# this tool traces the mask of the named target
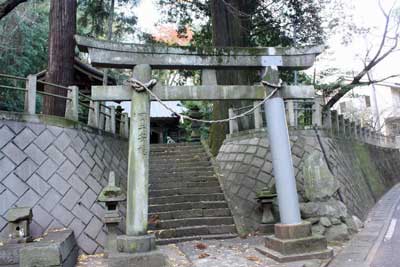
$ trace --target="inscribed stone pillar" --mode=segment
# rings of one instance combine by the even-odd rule
[[[131,114],[131,123],[129,143],[128,173],[127,204],[126,227],[126,234],[130,236],[147,235],[148,213],[148,187],[149,165],[150,131],[150,95],[145,91],[139,92],[132,89]],[[144,83],[148,82],[151,78],[151,67],[148,65],[138,65],[134,68],[133,75],[134,78]]]

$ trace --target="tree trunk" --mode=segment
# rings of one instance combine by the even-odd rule
[[[72,85],[74,81],[74,57],[75,45],[74,36],[76,32],[76,11],[77,5],[76,0],[51,0],[50,13],[49,47],[48,72],[47,70],[46,81],[56,84],[66,86]],[[63,116],[65,115],[66,100],[49,96],[44,96],[43,112],[50,115]],[[44,90],[49,93],[65,96],[67,95],[67,90],[50,86],[46,86]]]
[[[220,47],[239,46],[244,47],[249,46],[249,30],[251,26],[250,17],[244,14],[250,15],[254,9],[256,5],[255,1],[251,0],[212,0],[211,3],[212,30],[213,34],[213,46]],[[217,80],[219,85],[246,85],[251,83],[254,78],[254,72],[249,71],[225,70],[223,71],[217,71]],[[212,124],[210,128],[210,134],[209,139],[211,151],[216,156],[229,130],[228,122],[223,124]],[[245,101],[214,101],[213,106],[212,120],[228,118],[228,107],[245,105]]]

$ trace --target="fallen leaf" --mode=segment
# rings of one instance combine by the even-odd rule
[[[256,262],[260,261],[260,259],[258,257],[254,256],[247,256],[246,258],[251,261],[255,261]]]
[[[195,245],[197,249],[203,250],[207,248],[208,246],[206,244],[202,243],[198,243]]]
[[[200,259],[205,258],[210,256],[210,255],[206,253],[203,253],[199,255],[198,258]]]

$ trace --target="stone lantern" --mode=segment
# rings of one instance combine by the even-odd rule
[[[112,170],[109,175],[109,182],[107,186],[100,192],[98,199],[99,202],[104,202],[106,206],[106,210],[104,216],[104,222],[108,230],[108,234],[106,248],[106,252],[117,252],[117,230],[118,226],[121,221],[121,217],[119,213],[119,202],[125,201],[127,196],[122,192],[121,188],[116,186],[115,181],[115,174]]]
[[[261,204],[263,211],[261,225],[264,232],[273,232],[274,226],[275,222],[276,224],[276,219],[273,213],[273,202],[277,195],[274,191],[274,190],[268,187],[264,187],[262,190],[256,193],[256,197],[257,201]]]
[[[31,207],[19,207],[17,208],[13,208],[9,209],[6,215],[6,219],[8,220],[10,242],[23,243],[32,241],[30,234],[30,230],[29,225],[33,216]]]
[[[192,121],[191,126],[191,142],[200,142],[201,137],[200,126],[201,128],[201,123],[196,121]],[[200,119],[202,118],[202,114],[200,111],[199,107],[195,106],[191,108],[189,113],[190,117],[194,118],[195,119]]]

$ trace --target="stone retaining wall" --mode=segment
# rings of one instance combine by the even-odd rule
[[[69,228],[73,230],[79,246],[84,252],[90,254],[102,251],[105,243],[106,233],[102,220],[104,211],[104,207],[97,202],[97,195],[107,183],[110,169],[115,171],[117,178],[126,178],[128,149],[126,140],[87,126],[60,118],[48,116],[29,116],[21,114],[0,112],[0,230],[4,238],[7,233],[5,214],[10,207],[17,207],[28,206],[33,208],[33,221],[31,225],[32,232],[34,237],[38,236],[48,229],[53,228]]]
[[[290,134],[293,162],[299,194],[300,202],[327,201],[330,197],[343,202],[347,207],[349,213],[363,219],[381,195],[397,181],[400,168],[400,152],[396,149],[382,148],[348,139],[331,137],[320,131],[320,143],[314,130],[291,130]],[[271,157],[266,129],[260,129],[231,135],[226,139],[217,157],[217,161],[221,170],[223,187],[237,225],[239,232],[245,233],[259,230],[262,212],[256,200],[256,192],[266,186],[270,187],[274,185]]]

